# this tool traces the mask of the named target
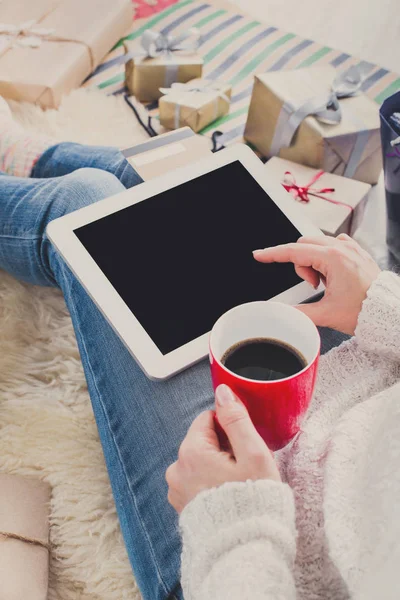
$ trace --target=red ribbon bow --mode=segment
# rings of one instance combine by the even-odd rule
[[[304,203],[310,202],[310,196],[321,198],[336,205],[344,206],[353,211],[353,207],[350,205],[329,197],[325,196],[325,194],[334,193],[336,188],[322,188],[318,189],[311,187],[324,175],[324,171],[321,170],[315,174],[307,185],[303,186],[298,185],[294,176],[290,171],[286,171],[284,177],[282,184],[285,189],[290,193],[291,193],[295,200]]]

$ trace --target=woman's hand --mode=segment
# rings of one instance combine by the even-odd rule
[[[280,481],[279,472],[272,454],[254,427],[244,405],[226,385],[220,385],[216,392],[216,412],[218,419],[228,438],[233,452],[227,452],[221,449],[215,426],[213,411],[204,412],[197,417],[190,428],[179,450],[178,460],[167,469],[166,478],[169,487],[168,500],[179,514],[190,501],[201,492],[221,485],[227,482],[244,482],[248,480],[269,479]]]
[[[351,238],[345,234],[341,234],[336,238],[325,236],[309,238],[300,238],[297,243],[278,246],[254,251],[254,257],[257,261],[265,263],[280,262],[293,262],[298,275],[317,288],[321,279],[326,286],[325,296],[319,302],[297,306],[297,308],[310,317],[316,325],[329,327],[350,335],[354,334],[362,304],[373,281],[378,277],[380,270],[369,254],[365,251]]]

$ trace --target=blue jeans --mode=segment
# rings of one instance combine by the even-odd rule
[[[24,281],[44,286],[60,286],[72,318],[124,538],[135,577],[145,600],[183,598],[180,583],[180,541],[176,514],[167,502],[166,469],[176,459],[179,446],[195,416],[213,405],[213,396],[207,361],[202,362],[168,381],[160,383],[149,381],[45,236],[46,226],[51,220],[140,183],[141,179],[117,150],[111,148],[87,147],[76,144],[62,143],[47,150],[36,164],[30,179],[17,178],[4,175],[0,176],[0,267]],[[343,340],[339,333],[324,331],[323,336],[324,351]]]

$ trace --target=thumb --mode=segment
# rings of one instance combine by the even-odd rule
[[[298,305],[297,304],[296,308],[311,319],[317,327],[318,326],[325,327],[329,326],[329,310],[327,310],[327,306],[325,297],[323,299],[317,302]]]
[[[205,445],[213,446],[218,449],[219,445],[216,429],[215,431],[214,414],[212,411],[205,411],[197,416],[191,425],[186,435],[186,439],[193,440],[196,445],[200,444]]]
[[[267,450],[266,445],[255,428],[244,405],[240,400],[227,385],[223,384],[216,389],[216,412],[218,420],[229,440],[235,457],[238,462],[242,459],[245,460],[250,453],[253,453],[257,449]]]

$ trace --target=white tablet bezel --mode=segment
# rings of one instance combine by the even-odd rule
[[[289,219],[302,235],[323,235],[321,231],[303,216],[297,205],[286,192],[278,181],[268,181],[262,163],[248,147],[242,144],[214,153],[205,159],[134,187],[119,194],[78,210],[52,221],[47,228],[47,235],[83,286],[149,378],[162,381],[206,357],[208,353],[209,332],[167,354],[163,355],[74,233],[75,229],[113,213],[235,161],[239,160],[243,165]],[[270,299],[296,304],[310,298],[318,292],[308,284],[303,282]]]

